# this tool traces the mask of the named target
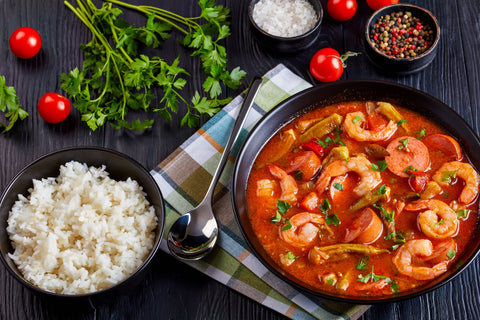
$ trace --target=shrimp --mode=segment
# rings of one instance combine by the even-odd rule
[[[280,185],[282,192],[279,200],[285,201],[293,204],[297,202],[297,198],[298,188],[297,184],[294,178],[285,172],[283,169],[276,165],[272,164],[266,164],[269,171],[275,178],[280,180]]]
[[[360,156],[347,159],[334,161],[324,168],[316,183],[315,188],[316,192],[320,194],[326,190],[330,182],[332,177],[340,176],[352,171],[357,173],[360,177],[360,182],[353,190],[358,196],[362,196],[366,194],[371,190],[372,190],[382,181],[380,173],[373,170],[371,162],[367,158]]]
[[[480,176],[474,168],[470,164],[457,161],[452,161],[442,165],[433,176],[432,179],[442,186],[445,186],[449,184],[451,179],[449,178],[454,178],[459,177],[465,181],[465,185],[459,197],[459,201],[465,204],[469,204],[474,201],[478,194],[480,181]]]
[[[433,246],[431,241],[427,239],[409,240],[399,248],[392,261],[398,271],[404,275],[411,277],[417,280],[431,280],[447,271],[447,261],[443,261],[434,265],[433,267],[419,266],[413,266],[412,261],[415,257],[424,258],[433,255]]]
[[[286,230],[285,225],[280,228],[280,235],[283,240],[287,243],[295,247],[300,248],[305,248],[314,243],[314,239],[318,239],[319,226],[324,224],[325,222],[324,218],[320,214],[316,214],[307,212],[302,212],[296,214],[289,219],[289,222],[292,226]]]
[[[390,120],[386,126],[382,129],[377,131],[369,130],[365,130],[362,126],[365,121],[365,115],[361,111],[357,112],[353,112],[346,115],[344,123],[344,127],[349,136],[354,139],[358,141],[384,141],[390,138],[396,131],[398,126],[394,121]]]
[[[459,223],[457,216],[454,210],[450,208],[447,204],[439,200],[430,199],[432,200],[418,200],[405,206],[405,210],[410,211],[415,211],[426,210],[418,214],[418,223],[423,233],[429,237],[436,239],[444,239],[452,236],[456,234],[458,229]],[[438,215],[441,219],[439,220]]]

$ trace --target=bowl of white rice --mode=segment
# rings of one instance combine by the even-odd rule
[[[307,48],[315,42],[320,33],[320,27],[323,16],[323,10],[319,0],[251,0],[248,11],[251,28],[260,45],[268,49],[279,52],[295,52]]]
[[[50,153],[33,162],[16,175],[3,192],[0,201],[0,249],[2,262],[12,275],[27,288],[50,296],[60,297],[91,298],[108,293],[119,294],[127,293],[141,281],[159,248],[164,229],[165,212],[163,199],[157,184],[148,171],[132,158],[113,150],[95,147],[74,147]]]

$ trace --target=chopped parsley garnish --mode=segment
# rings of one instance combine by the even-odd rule
[[[328,225],[332,224],[336,226],[337,226],[340,224],[340,220],[337,214],[333,213],[334,214],[329,214],[330,209],[331,211],[331,206],[329,200],[327,199],[325,199],[320,206],[320,209],[322,213],[326,216],[325,220],[327,224]]]
[[[391,212],[389,212],[384,208],[382,204],[373,204],[372,206],[377,209],[381,211],[385,217],[386,220],[392,222],[394,222],[394,218],[395,212],[393,209]]]
[[[326,280],[329,285],[333,285],[334,283],[334,279],[330,278]]]
[[[328,199],[325,199],[320,206],[320,210],[321,210],[323,214],[327,215],[328,212],[331,208],[331,206]]]
[[[288,218],[285,219],[285,224],[282,228],[281,230],[284,231],[286,231],[292,228],[292,226]]]
[[[407,138],[399,140],[400,144],[397,148],[399,150],[403,150],[408,151],[408,144],[409,138]]]
[[[450,259],[454,258],[456,254],[456,252],[453,247],[450,247],[449,251],[447,252],[446,256]]]
[[[355,116],[353,120],[351,121],[355,124],[358,122],[363,120],[363,118],[359,116]]]
[[[390,284],[390,287],[393,293],[398,293],[399,285],[395,282],[397,281],[392,280],[388,277],[374,274],[373,270],[373,266],[372,268],[372,272],[364,276],[360,275],[358,277],[358,281],[363,283],[367,283],[369,282],[374,283],[383,280],[388,284]]]
[[[459,219],[467,219],[469,215],[470,211],[470,210],[463,208],[465,209],[461,209],[457,211],[456,210],[456,214]]]
[[[277,206],[276,215],[273,217],[271,217],[271,222],[273,223],[277,223],[281,221],[281,217],[291,206],[289,203],[281,200],[278,200],[277,202]]]
[[[277,209],[275,217],[272,217],[270,218],[272,223],[277,223],[281,221],[281,215],[279,211]]]
[[[430,226],[432,227],[442,224],[446,223],[445,222],[443,218],[441,219],[437,222]]]
[[[379,172],[380,172],[384,171],[387,167],[388,166],[385,160],[379,160],[377,163],[377,164],[372,163],[372,167],[371,165],[372,170]]]
[[[335,186],[333,187],[340,191],[343,191],[343,187],[342,184],[338,183],[336,183],[332,186]]]
[[[289,251],[287,254],[287,258],[291,260],[294,260],[298,258],[300,256],[296,256],[291,252]]]
[[[397,126],[400,126],[404,123],[408,121],[406,119],[402,119],[397,122]]]
[[[409,166],[405,168],[403,172],[408,174],[408,171],[417,172],[418,170],[411,165],[409,165]],[[415,174],[411,174],[409,175],[413,175]]]
[[[277,205],[278,211],[282,214],[284,214],[291,206],[288,202],[280,200],[278,200]]]
[[[391,250],[395,250],[396,249],[402,244],[406,242],[405,234],[401,231],[394,231],[390,233],[383,239],[388,240],[394,240],[394,241],[396,244],[392,246]]]
[[[455,179],[460,168],[454,171],[443,171],[442,174],[442,181],[447,181],[451,179]]]
[[[415,137],[419,140],[422,139],[425,135],[425,128],[422,128],[419,133],[417,137]]]
[[[381,195],[386,193],[386,187],[385,185],[381,185],[377,191],[377,195]]]
[[[361,258],[357,264],[356,267],[357,270],[365,270],[367,269],[367,265],[369,261],[369,256],[365,256]]]
[[[341,140],[340,142],[340,137],[341,131],[340,127],[336,127],[335,130],[336,137],[335,138],[333,141],[335,143],[337,143],[342,146],[346,146],[345,145]]]
[[[335,213],[333,213],[333,214],[326,217],[325,220],[327,225],[334,224],[332,225],[338,226],[340,224],[340,220],[337,214]]]

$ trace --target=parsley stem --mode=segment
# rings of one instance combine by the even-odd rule
[[[116,0],[104,0],[107,2],[113,3],[120,6],[134,10],[139,11],[147,15],[155,14],[155,18],[163,21],[169,24],[185,34],[188,34],[189,32],[177,24],[171,21],[173,20],[181,23],[188,26],[191,30],[192,26],[189,19],[160,8],[157,8],[149,6],[134,5],[120,1]],[[192,27],[198,27],[198,24],[194,23],[197,25]]]

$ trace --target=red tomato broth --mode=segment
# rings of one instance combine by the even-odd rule
[[[389,278],[399,285],[397,293],[428,284],[429,280],[416,280],[398,272],[392,261],[397,250],[390,250],[396,243],[392,240],[384,240],[388,232],[385,224],[381,236],[372,245],[377,248],[388,249],[389,252],[370,256],[365,270],[357,270],[356,266],[366,254],[349,254],[338,261],[330,261],[320,265],[313,264],[308,258],[310,250],[313,246],[323,246],[335,243],[343,238],[346,229],[362,210],[350,212],[349,208],[359,197],[351,192],[358,179],[357,173],[350,172],[347,177],[344,189],[332,201],[329,189],[319,195],[320,202],[327,198],[331,206],[329,214],[336,213],[340,221],[338,226],[330,225],[336,236],[336,241],[316,239],[314,244],[305,248],[298,248],[283,241],[280,234],[285,220],[305,210],[298,206],[302,198],[313,190],[313,182],[298,182],[297,205],[293,204],[282,216],[282,222],[272,223],[271,218],[275,216],[278,198],[282,192],[279,182],[274,185],[273,195],[269,197],[256,197],[256,181],[263,179],[275,180],[265,166],[271,158],[278,158],[278,153],[282,151],[282,134],[291,129],[295,130],[299,121],[326,117],[335,112],[345,117],[347,113],[359,111],[366,113],[365,102],[349,102],[316,109],[303,114],[286,125],[266,144],[257,157],[250,174],[247,186],[247,204],[250,222],[254,231],[265,250],[278,265],[288,273],[306,283],[320,290],[348,296],[382,296],[394,294],[389,284],[382,287],[374,282],[362,283],[357,280],[371,273]],[[456,242],[456,256],[447,263],[449,267],[454,266],[472,235],[477,221],[478,198],[466,207],[471,211],[467,220],[459,219],[459,231],[453,237]],[[440,133],[447,134],[443,129],[413,111],[395,106],[407,123],[411,136],[418,137],[423,127],[426,136]],[[430,239],[434,247],[442,241],[429,238],[422,233],[417,221],[418,212],[403,211],[395,216],[395,228],[405,233],[407,239]],[[408,183],[408,179],[399,177],[386,169],[380,173],[382,181],[379,185],[385,184],[391,188],[391,198],[401,198],[413,193]],[[426,171],[430,178],[443,163],[454,160],[451,155],[446,155],[439,151],[429,149],[431,166]],[[351,156],[364,152],[365,146],[371,142],[360,142],[353,139],[342,128],[339,139],[348,147]],[[448,203],[457,198],[463,187],[463,182],[458,182],[443,188],[443,192],[433,198]],[[273,163],[285,168],[301,149],[297,144],[283,156]],[[405,134],[402,128],[398,128],[395,134],[385,141],[373,142],[384,147],[392,140]],[[285,265],[280,257],[292,253],[295,258],[291,264]],[[335,284],[322,278],[330,274],[334,271],[338,276]],[[337,285],[342,279],[349,282],[348,288],[340,289]],[[324,158],[337,143],[330,143],[324,150]],[[391,202],[385,204],[385,209],[391,211],[396,208]],[[338,134],[334,131],[321,139],[329,137],[334,141]],[[319,205],[312,213],[323,215]],[[368,156],[369,160],[376,164],[379,159]],[[413,265],[424,264],[417,259],[413,259]],[[372,209],[378,214],[380,210]],[[318,174],[311,180],[315,181]]]

